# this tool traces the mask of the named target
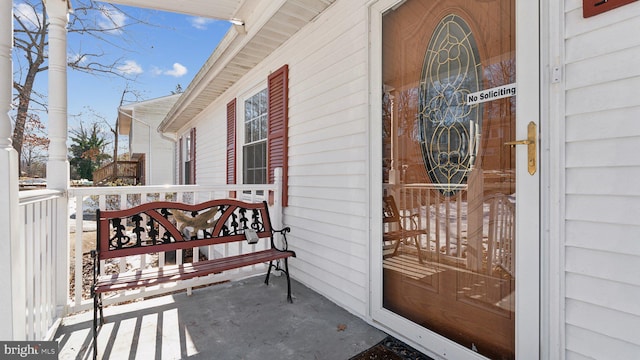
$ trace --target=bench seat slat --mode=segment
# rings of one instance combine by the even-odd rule
[[[110,274],[99,276],[95,286],[95,293],[124,290],[160,284],[180,280],[184,280],[247,266],[295,256],[292,251],[281,251],[274,249],[268,249],[260,251],[222,258],[202,261],[177,265],[166,265],[160,268],[150,268],[133,272],[132,271],[116,274]]]

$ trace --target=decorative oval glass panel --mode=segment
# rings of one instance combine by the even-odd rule
[[[466,99],[468,94],[481,90],[481,66],[477,44],[468,24],[460,17],[452,13],[443,18],[436,28],[429,42],[425,56],[421,76],[419,100],[419,117],[418,121],[422,156],[429,177],[444,196],[454,195],[466,182],[467,175],[473,166],[477,152],[477,141],[482,124],[482,108],[480,104],[467,105]]]

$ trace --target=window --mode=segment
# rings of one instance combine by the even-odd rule
[[[179,143],[179,155],[180,159],[179,164],[179,184],[196,184],[196,129],[192,128],[189,132],[181,137]]]
[[[237,103],[236,99],[232,99],[227,105],[227,184],[236,184],[236,125],[244,138],[238,138],[240,155],[242,159],[242,182],[246,184],[265,184],[274,182],[274,168],[282,168],[283,184],[282,204],[287,207],[288,199],[287,175],[288,121],[288,65],[284,65],[270,74],[267,79],[267,88],[252,94]],[[244,115],[243,119],[236,119],[236,105],[238,105],[237,113]]]
[[[242,152],[243,154],[243,184],[265,184],[267,179],[267,124],[268,118],[267,93],[267,89],[264,89],[244,101],[244,140]]]

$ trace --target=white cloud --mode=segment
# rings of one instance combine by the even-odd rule
[[[164,71],[163,74],[175,77],[180,77],[186,74],[187,72],[187,68],[181,64],[179,63],[174,63],[173,66],[172,70]]]
[[[214,21],[215,20],[207,18],[201,17],[191,17],[190,16],[189,21],[194,28],[201,30],[206,30],[208,24]]]
[[[154,76],[158,76],[163,75],[170,76],[178,78],[184,76],[189,71],[186,67],[179,63],[174,63],[172,69],[167,70],[160,68],[156,66],[152,66],[149,72]]]
[[[126,23],[126,15],[116,9],[112,7],[102,6],[100,9],[100,18],[98,21],[98,25],[101,29],[116,33],[122,33],[122,27],[124,27]]]
[[[14,8],[14,15],[18,17],[29,30],[34,30],[39,28],[41,23],[39,16],[35,11],[33,7],[25,3],[17,3]]]
[[[126,75],[135,75],[143,73],[143,69],[142,68],[136,61],[132,60],[126,60],[124,64],[118,67],[117,70]]]

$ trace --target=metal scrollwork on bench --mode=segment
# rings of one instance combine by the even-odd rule
[[[143,247],[153,245],[174,243],[178,241],[189,241],[214,238],[244,234],[244,229],[252,229],[259,233],[267,230],[260,209],[250,209],[237,206],[232,206],[224,204],[201,209],[195,211],[178,209],[169,207],[141,212],[127,217],[116,218],[110,219],[110,235],[109,250],[118,250]],[[216,225],[220,219],[226,219],[220,227]],[[167,225],[175,229],[170,230]],[[176,239],[178,233],[182,235]]]
[[[112,228],[114,229],[115,235],[110,238],[110,249],[120,249],[126,247],[131,247],[127,245],[129,245],[131,238],[125,234],[125,230],[126,230],[125,226],[121,224],[121,219],[117,218],[112,220]]]

